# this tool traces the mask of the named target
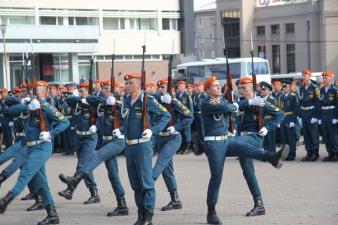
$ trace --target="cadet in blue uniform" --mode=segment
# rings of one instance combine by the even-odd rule
[[[172,99],[171,95],[167,91],[167,86],[168,82],[167,78],[162,80],[158,81],[158,90],[160,95],[158,100],[167,108],[171,115],[171,120],[167,126],[160,132],[156,140],[156,144],[158,149],[158,157],[155,165],[153,168],[153,177],[155,181],[162,174],[164,181],[169,192],[171,197],[171,201],[165,206],[160,209],[164,211],[175,209],[182,209],[182,204],[178,196],[176,179],[174,174],[173,161],[173,157],[181,145],[182,139],[179,131],[183,129],[191,124],[193,120],[192,112],[178,100],[176,98]]]
[[[323,162],[331,161],[329,162],[334,162],[338,161],[338,137],[337,133],[338,113],[338,89],[333,82],[334,74],[329,71],[322,74],[324,83],[324,87],[321,88],[320,93],[320,120],[317,122],[320,123],[322,127],[323,137],[327,152],[328,152],[328,156],[323,158]]]
[[[72,155],[74,154],[75,146],[75,141],[76,137],[75,126],[74,112],[74,108],[72,108],[67,104],[66,99],[67,97],[73,95],[67,89],[63,89],[62,91],[61,98],[59,102],[59,108],[61,113],[70,121],[70,125],[61,135],[63,141],[64,151],[63,155]]]
[[[266,151],[275,152],[276,152],[276,127],[272,126],[265,137],[264,136],[263,146]],[[277,100],[271,95],[272,87],[269,83],[263,81],[259,83],[261,95],[263,99],[271,104],[276,106],[277,104]],[[269,120],[274,119],[269,115],[267,115],[265,119],[264,117],[264,120]]]
[[[227,139],[234,134],[229,134],[228,129],[229,121],[228,114],[237,111],[238,107],[237,103],[231,104],[227,103],[222,97],[220,82],[212,75],[205,83],[205,90],[210,97],[202,103],[202,113],[204,121],[205,133],[204,142],[205,140],[205,152],[208,158],[211,175],[209,183],[207,202],[208,207],[207,222],[210,224],[222,224],[216,213],[215,208],[218,198],[219,188],[221,183],[225,159],[229,149],[229,155],[235,156],[236,155],[245,158],[254,158],[261,161],[267,161],[277,168],[281,167],[280,159],[286,155],[288,150],[287,148],[276,153],[266,152],[261,150],[257,143],[262,144],[263,139],[258,136],[265,136],[269,127],[278,123],[282,120],[277,120],[272,123],[265,123],[263,128],[258,131],[258,125],[256,120],[254,120],[254,112],[250,106],[263,106],[267,112],[275,114],[280,113],[278,109],[274,108],[267,103],[264,106],[264,100],[258,97],[252,98],[241,101],[239,107],[242,112],[239,120],[241,124],[239,127],[243,136],[236,138]],[[247,86],[249,82],[242,80]],[[252,92],[252,79],[251,81],[251,90]]]
[[[288,161],[292,161],[295,160],[296,156],[296,136],[297,138],[295,127],[297,122],[298,110],[299,106],[298,105],[298,100],[296,95],[290,91],[290,88],[291,82],[287,81],[283,81],[283,93],[284,95],[282,99],[283,104],[283,108],[282,109],[284,112],[285,117],[282,123],[281,122],[281,127],[282,141],[283,141],[282,145],[284,145],[288,144],[290,149],[288,157],[284,160]]]
[[[47,216],[44,220],[38,223],[38,225],[55,224],[59,224],[59,218],[55,209],[53,199],[49,190],[45,168],[45,163],[51,155],[52,149],[51,139],[64,130],[69,125],[69,121],[56,109],[48,104],[45,99],[47,92],[48,84],[43,81],[37,81],[35,85],[38,97],[41,101],[34,99],[28,104],[19,104],[12,106],[8,109],[8,113],[12,115],[19,115],[26,110],[30,110],[30,115],[25,122],[25,130],[26,144],[28,148],[28,157],[21,169],[20,174],[15,185],[4,198],[0,199],[0,213],[4,213],[9,203],[22,192],[26,185],[31,181],[37,192],[41,195],[43,202],[46,206]],[[41,131],[43,121],[39,119],[39,112],[44,119],[47,131]]]
[[[122,114],[125,119],[125,133],[124,131],[126,142],[125,151],[127,166],[128,176],[133,190],[138,211],[138,219],[135,225],[152,224],[152,219],[155,202],[155,196],[154,183],[152,169],[152,156],[153,152],[151,140],[152,134],[157,134],[164,129],[170,120],[170,115],[164,107],[158,103],[158,101],[152,97],[148,97],[147,102],[147,112],[150,117],[148,121],[153,121],[150,128],[144,130],[143,123],[142,100],[143,102],[141,87],[141,76],[138,74],[129,74],[124,77],[127,96],[124,100],[122,111]],[[156,116],[156,121],[151,119],[152,116]]]
[[[74,96],[70,96],[66,98],[66,103],[71,107],[75,109],[74,116],[76,116],[76,130],[78,146],[77,153],[78,161],[75,174],[76,175],[85,167],[86,163],[94,153],[97,143],[97,128],[95,120],[96,118],[95,109],[89,105],[86,99],[88,95],[89,82],[79,84],[79,93],[80,97]],[[83,203],[86,204],[100,203],[100,198],[98,192],[97,185],[95,182],[94,177],[92,173],[88,174],[90,175],[84,177],[84,181],[91,194],[88,200]],[[69,187],[66,189],[58,193],[61,196],[71,201],[74,189]],[[58,177],[62,180],[64,178]]]
[[[276,107],[280,109],[281,109],[283,104],[282,101],[283,94],[282,90],[283,86],[282,82],[279,80],[275,80],[273,83],[274,89],[274,93],[273,91],[272,95],[276,100]],[[278,124],[276,128],[276,143],[278,147],[282,142],[283,142],[281,133],[280,124]]]
[[[13,143],[12,128],[13,124],[12,117],[10,116],[4,116],[3,113],[7,106],[4,103],[4,101],[8,95],[7,88],[6,90],[5,88],[1,90],[0,97],[0,120],[1,128],[3,136],[2,142],[1,144],[1,148],[0,152],[9,147],[14,144]]]
[[[178,85],[177,88],[178,92],[176,93],[176,97],[179,101],[183,103],[183,105],[187,107],[190,110],[188,111],[194,112],[193,106],[193,102],[191,96],[187,93],[186,89],[186,85],[185,81],[180,81],[176,84]],[[188,126],[186,127],[180,131],[182,138],[182,144],[180,149],[180,153],[182,154],[186,154],[190,153],[192,149],[191,142],[192,141],[191,134],[191,126]]]
[[[304,135],[305,149],[307,151],[307,155],[300,160],[302,161],[316,161],[319,157],[319,143],[318,124],[318,120],[320,108],[319,103],[319,91],[316,84],[313,83],[310,78],[313,71],[307,70],[302,71],[303,81],[304,84],[300,87],[299,95],[300,101],[300,118],[299,122],[303,128]]]
[[[199,82],[195,84],[196,88],[196,94],[195,92],[192,99],[193,101],[194,117],[194,121],[193,123],[196,131],[201,139],[203,140],[204,135],[203,132],[204,131],[203,127],[201,127],[203,123],[202,124],[201,111],[201,101],[202,103],[207,97],[206,93],[204,91],[204,82]]]
[[[112,107],[116,101],[114,96],[110,96],[110,81],[103,82],[102,92],[104,97],[93,95],[87,97],[87,102],[97,110],[97,124],[98,130],[101,130],[102,138],[102,147],[93,153],[80,171],[74,177],[66,177],[61,174],[62,180],[64,182],[68,185],[68,189],[75,190],[77,186],[84,177],[93,173],[94,169],[98,167],[101,163],[105,162],[105,165],[108,171],[108,177],[111,183],[118,205],[113,211],[108,213],[107,216],[111,216],[128,215],[129,211],[124,197],[125,193],[124,189],[119,178],[117,156],[123,151],[125,142],[123,133],[124,129],[123,122],[120,109],[122,108],[118,104],[117,110],[119,122],[119,127],[114,127],[114,115],[112,111]]]

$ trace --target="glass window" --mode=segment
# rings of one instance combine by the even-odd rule
[[[155,30],[156,28],[155,21],[156,23],[155,19],[141,18],[140,21],[140,29],[143,30]]]
[[[59,25],[63,25],[63,17],[59,17],[57,18],[58,24]]]
[[[103,29],[106,30],[118,30],[119,28],[119,23],[118,18],[103,18]]]
[[[10,16],[9,19],[9,24],[34,24],[34,17],[24,16]]]
[[[74,17],[68,17],[68,24],[70,25],[74,25]]]
[[[279,24],[274,24],[276,25],[271,25],[271,34],[279,34]]]
[[[264,45],[262,46],[258,46],[258,57],[265,59],[266,57],[266,46]]]
[[[40,17],[40,24],[43,25],[55,25],[57,24],[56,19],[58,18],[54,17]]]
[[[119,20],[120,24],[119,22],[120,26],[120,29],[123,30],[125,29],[125,19],[124,18],[120,18]]]
[[[258,75],[269,74],[268,68],[268,64],[265,62],[254,62],[254,68],[256,75]],[[250,62],[251,63],[247,63],[247,68],[248,74],[252,74],[252,63]]]
[[[214,75],[219,79],[225,79],[227,73],[227,69],[225,64],[216,64],[218,65],[213,65],[207,66],[206,72],[206,76],[209,76]],[[237,79],[240,77],[241,65],[240,63],[230,63],[229,65],[232,77],[232,78]]]
[[[75,18],[76,22],[76,25],[88,25],[88,22],[86,17],[77,17]]]
[[[139,23],[139,19],[134,18],[129,20],[130,22],[130,29],[133,30],[139,30],[140,28]]]
[[[131,60],[133,59],[131,55],[125,55],[124,59],[129,61],[133,61]]]
[[[257,31],[257,36],[264,36],[265,34],[265,26],[258,26],[256,27]]]
[[[294,33],[295,32],[295,28],[294,23],[287,23],[289,24],[285,24],[285,32],[288,33]]]
[[[287,51],[287,73],[295,72],[296,71],[295,60],[296,60],[295,55],[295,44],[288,44],[286,45]]]
[[[205,76],[204,71],[204,66],[190,66],[188,67],[187,68],[187,77],[203,77]]]
[[[171,24],[171,30],[178,30],[178,20],[176,19],[172,19],[170,20]]]
[[[170,30],[170,19],[166,18],[163,18],[162,21],[162,30]]]
[[[279,74],[280,72],[280,46],[278,45],[272,45],[272,65],[273,69],[272,70],[273,74]]]

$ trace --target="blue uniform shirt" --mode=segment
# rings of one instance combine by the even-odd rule
[[[320,107],[321,109],[320,114],[320,118],[323,119],[337,119],[338,117],[338,87],[332,84],[331,84],[327,91],[327,93],[325,87],[322,87],[320,90],[320,98],[319,96],[320,102]]]
[[[318,118],[319,114],[319,91],[317,87],[318,86],[311,82],[308,87],[307,90],[304,85],[299,89],[300,107],[300,114],[302,118]],[[312,107],[312,109],[307,110],[303,110],[302,107]]]

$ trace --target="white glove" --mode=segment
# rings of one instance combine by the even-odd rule
[[[142,134],[142,138],[145,139],[150,140],[151,137],[153,133],[152,132],[150,129],[145,129],[147,130],[144,130]]]
[[[295,123],[294,122],[290,122],[289,127],[290,128],[295,127]]]
[[[78,97],[79,95],[78,89],[74,89],[73,94],[73,95]]]
[[[21,103],[25,104],[23,103],[27,103],[31,101],[30,97],[29,96],[24,98],[23,98],[19,101],[21,101]]]
[[[13,127],[13,122],[11,120],[8,124],[9,127]]]
[[[170,104],[172,100],[172,96],[171,98],[170,93],[169,95],[168,93],[160,97],[162,103],[169,104]]]
[[[235,129],[232,134],[232,132],[229,132],[228,135],[230,137],[235,137],[237,132]]]
[[[277,128],[280,128],[280,124],[279,125],[278,123]]]
[[[89,129],[89,132],[92,133],[92,134],[97,132],[97,128],[96,125],[92,125]]]
[[[119,128],[115,129],[113,131],[113,136],[117,136],[118,137],[122,135],[122,134]]]
[[[171,126],[167,128],[167,132],[169,132],[169,134],[173,134],[177,131],[176,130],[174,126]]]
[[[332,119],[332,124],[337,124],[338,123],[338,119]]]
[[[311,122],[310,120],[311,124],[313,124],[317,123],[318,119],[316,118],[311,118]]]
[[[234,112],[238,112],[239,108],[239,107],[238,103],[234,102],[233,104],[236,108],[236,111]]]
[[[84,98],[80,100],[82,101],[81,102],[86,105],[90,105],[89,104],[85,98]]]
[[[302,119],[300,118],[299,117],[298,122],[300,126],[301,128],[302,126]]]
[[[43,141],[47,141],[52,139],[51,138],[50,132],[46,131],[42,131],[44,132],[40,132],[39,139]]]
[[[259,135],[263,137],[267,135],[268,131],[264,126],[263,128],[260,128],[262,129],[258,132],[258,136]]]
[[[319,118],[318,123],[319,126],[320,124],[321,126],[322,122]]]
[[[106,104],[111,106],[115,105],[116,100],[114,96],[109,96],[106,100]]]
[[[257,97],[257,96],[253,98],[248,100],[249,104],[249,105],[253,106],[257,106],[262,107],[265,105],[264,99],[260,97]]]
[[[40,108],[40,103],[37,99],[33,99],[28,105],[28,110],[32,111],[36,110]]]

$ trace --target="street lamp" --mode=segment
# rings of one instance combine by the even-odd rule
[[[8,88],[7,85],[7,65],[6,48],[6,38],[5,38],[7,26],[6,24],[1,24],[0,27],[3,39],[3,61],[5,73],[4,76],[4,87]]]

